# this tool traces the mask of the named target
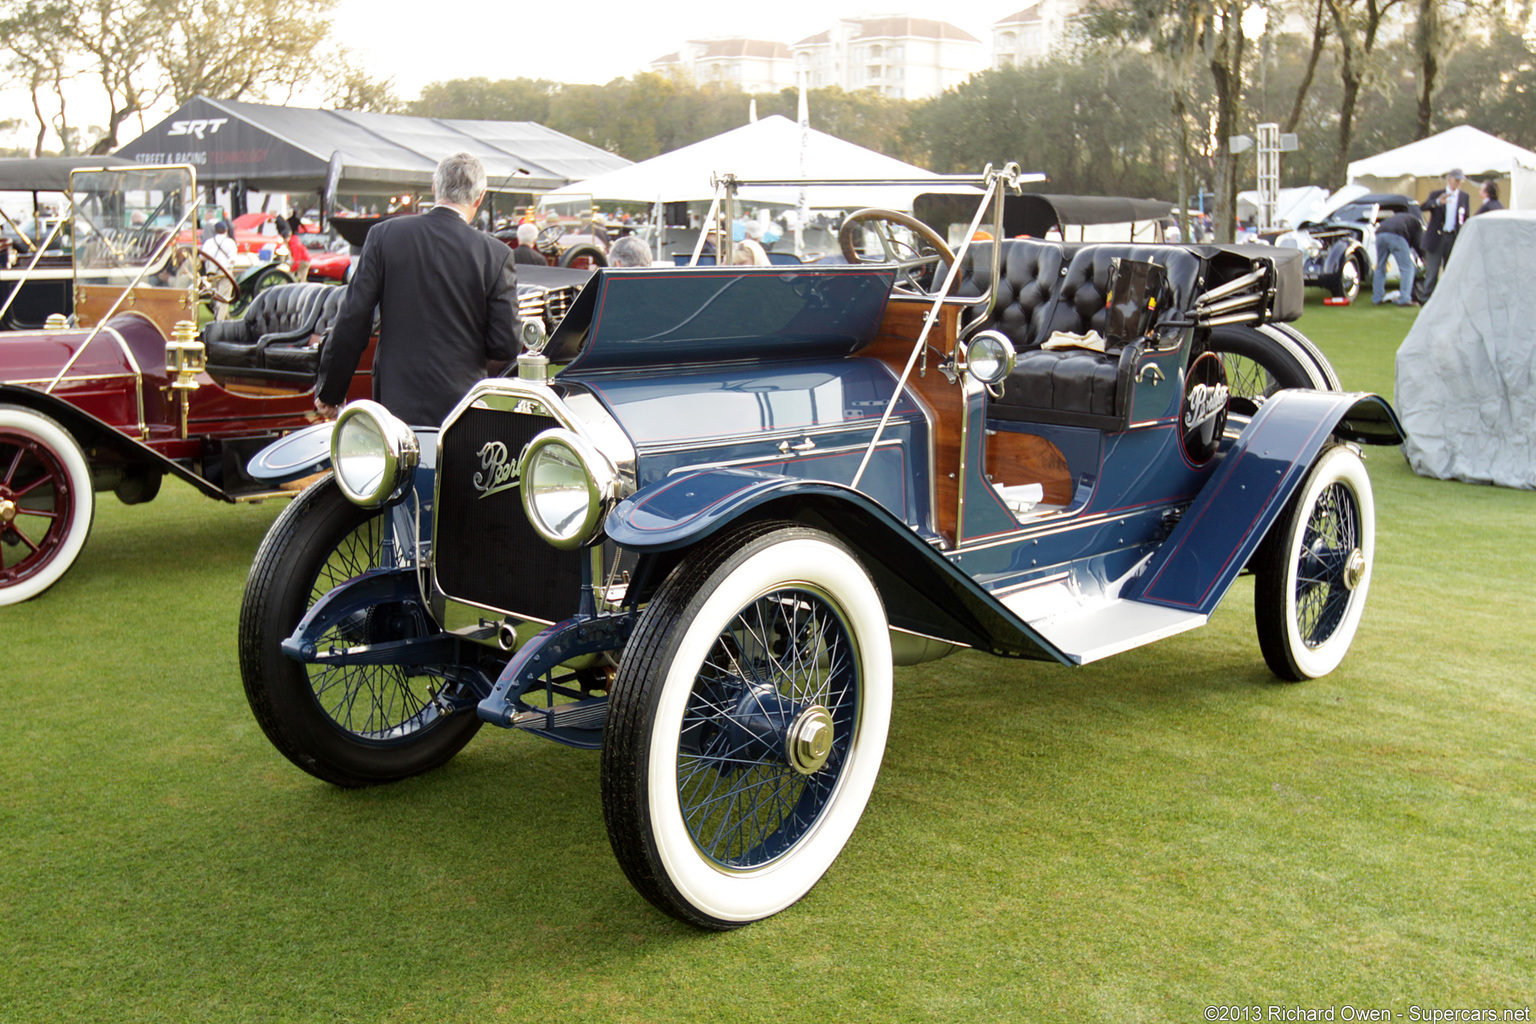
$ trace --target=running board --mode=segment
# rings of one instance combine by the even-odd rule
[[[1122,598],[1085,599],[1073,593],[1064,581],[1033,587],[1000,597],[1001,603],[1064,653],[1074,664],[1084,665],[1202,626],[1208,621],[1208,615]]]

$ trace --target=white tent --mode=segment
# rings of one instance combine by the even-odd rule
[[[1349,164],[1348,181],[1364,185],[1375,192],[1397,192],[1423,201],[1430,190],[1442,186],[1445,173],[1458,168],[1475,181],[1494,177],[1502,182],[1501,197],[1509,209],[1536,209],[1536,153],[1502,140],[1469,125],[1461,125],[1438,134]]]
[[[911,211],[913,197],[924,191],[949,191],[932,172],[813,129],[804,130],[785,116],[773,115],[697,143],[554,190],[548,196],[590,196],[597,201],[709,201],[714,195],[713,176],[728,174],[748,180],[879,178],[935,179],[935,187],[885,186],[832,186],[807,188],[806,205],[817,208],[875,206]],[[745,202],[799,204],[798,188],[743,189],[738,194]]]

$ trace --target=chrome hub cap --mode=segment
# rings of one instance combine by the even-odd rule
[[[1343,583],[1348,590],[1352,591],[1357,588],[1365,575],[1366,565],[1366,559],[1361,549],[1355,548],[1351,552],[1346,561],[1343,577]]]
[[[831,754],[833,743],[833,721],[830,712],[821,706],[813,706],[800,714],[788,729],[786,749],[791,767],[801,774],[810,775],[822,768]]]

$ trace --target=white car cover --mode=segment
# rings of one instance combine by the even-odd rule
[[[1403,448],[1411,467],[1418,475],[1536,490],[1536,286],[1536,212],[1501,211],[1473,217],[1465,224],[1442,279],[1396,354],[1394,403],[1409,436]]]

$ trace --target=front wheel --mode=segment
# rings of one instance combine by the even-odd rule
[[[472,713],[450,713],[436,699],[446,682],[431,670],[408,670],[396,665],[316,666],[289,659],[279,648],[314,602],[338,585],[380,564],[388,516],[350,503],[329,476],[304,491],[277,519],[260,547],[248,579],[240,619],[239,654],[244,687],[254,715],[271,742],[298,767],[337,786],[356,787],[393,781],[431,770],[451,759],[477,732],[482,722]],[[418,637],[429,627],[424,610],[412,602],[373,607],[354,614],[317,640],[317,647],[342,649]]]
[[[1361,290],[1362,282],[1369,279],[1370,273],[1363,255],[1357,251],[1348,257],[1340,269],[1340,284],[1338,296],[1352,303]]]
[[[90,532],[95,508],[91,471],[80,446],[68,431],[50,417],[19,406],[0,405],[0,606],[18,603],[36,596],[57,582],[77,559]]]
[[[886,619],[878,593],[855,556],[826,533],[775,523],[735,531],[687,557],[659,589],[626,648],[610,699],[602,753],[603,806],[611,844],[623,870],[642,895],[668,914],[701,928],[728,929],[775,914],[807,894],[845,846],[867,803],[882,759],[891,708],[892,664]]]
[[[1337,667],[1350,646],[1365,605],[1374,553],[1374,503],[1370,481],[1361,456],[1349,446],[1337,445],[1323,450],[1302,486],[1273,525],[1260,548],[1254,566],[1256,627],[1264,659],[1275,675],[1289,682],[1321,677]]]

